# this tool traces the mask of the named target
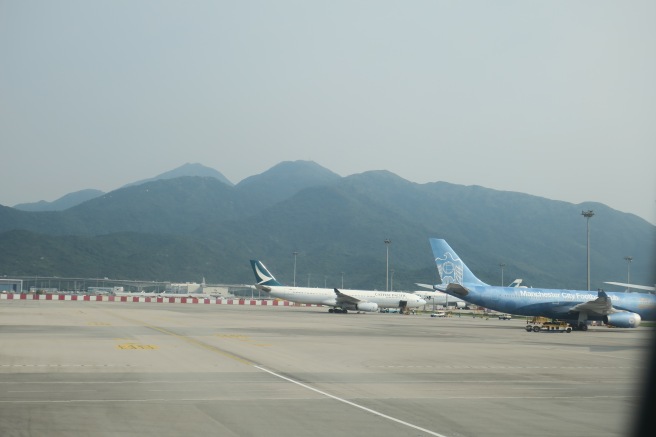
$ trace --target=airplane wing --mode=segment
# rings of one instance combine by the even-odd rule
[[[446,291],[450,294],[454,294],[463,297],[468,296],[469,292],[463,285],[455,283],[451,283],[446,287]]]
[[[656,291],[656,287],[640,285],[624,283],[616,282],[604,282],[607,284],[619,286],[623,287],[639,289],[649,291]]]
[[[340,291],[336,288],[334,288],[334,291],[336,295],[336,303],[339,305],[345,303],[356,304],[364,301],[361,301],[363,300],[351,296]]]
[[[428,289],[433,290],[433,286],[429,284],[417,283],[415,283],[417,286]]]
[[[461,284],[453,283],[447,284],[438,284],[433,286],[434,289],[441,292],[446,292],[447,294],[456,295],[463,298],[469,294],[469,290]]]
[[[604,291],[599,291],[597,299],[590,301],[578,304],[570,308],[570,311],[575,312],[590,312],[602,315],[608,315],[619,311],[613,308],[611,299],[607,295]]]

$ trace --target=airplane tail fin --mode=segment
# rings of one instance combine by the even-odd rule
[[[521,285],[524,279],[517,278],[509,285],[508,286],[508,287],[519,288],[526,288],[522,286]]]
[[[457,284],[488,285],[477,278],[469,269],[444,239],[430,238],[430,242],[437,267],[443,286],[452,283]]]
[[[259,260],[250,260],[251,265],[257,282],[257,285],[262,286],[278,286],[282,285],[275,278]]]

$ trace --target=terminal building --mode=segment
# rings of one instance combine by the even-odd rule
[[[0,278],[0,292],[5,293],[23,293],[23,280],[18,279],[14,279]]]
[[[124,291],[124,287],[120,286],[106,287],[93,287],[91,286],[87,288],[87,292],[91,294],[104,294],[113,295],[117,293],[123,293]]]
[[[189,282],[185,283],[171,283],[166,286],[166,292],[171,294],[192,295],[196,294],[203,295],[210,295],[216,297],[230,297],[232,294],[230,286],[216,285],[207,285],[205,282],[201,283],[194,283]]]
[[[186,294],[201,293],[203,284],[195,283],[172,283],[166,286],[166,292],[173,294]]]

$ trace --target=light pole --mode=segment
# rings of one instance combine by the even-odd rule
[[[384,242],[386,246],[386,291],[389,291],[389,246],[391,243],[391,239],[385,239]]]
[[[633,259],[633,257],[629,256],[624,257],[624,258],[627,262],[627,284],[630,284],[630,265]],[[627,291],[631,290],[630,289],[630,286],[627,285]]]
[[[390,291],[393,291],[393,287],[394,273],[394,269],[391,269],[390,272],[391,277],[390,280]]]
[[[296,274],[296,260],[298,253],[299,252],[295,251],[293,253],[294,259],[294,263],[293,280],[293,285],[295,288],[296,284],[295,282]]]
[[[501,269],[501,285],[503,288],[504,284],[504,267],[507,265],[504,263],[500,263],[499,265]]]
[[[587,244],[587,290],[590,290],[590,242],[589,223],[589,219],[594,216],[594,210],[588,210],[586,211],[582,211],[582,215],[586,218]]]

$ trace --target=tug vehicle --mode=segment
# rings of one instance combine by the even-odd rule
[[[563,332],[570,333],[572,330],[572,326],[568,323],[563,321],[555,320],[548,321],[543,318],[538,317],[531,320],[532,321],[527,321],[526,330],[528,332]]]

